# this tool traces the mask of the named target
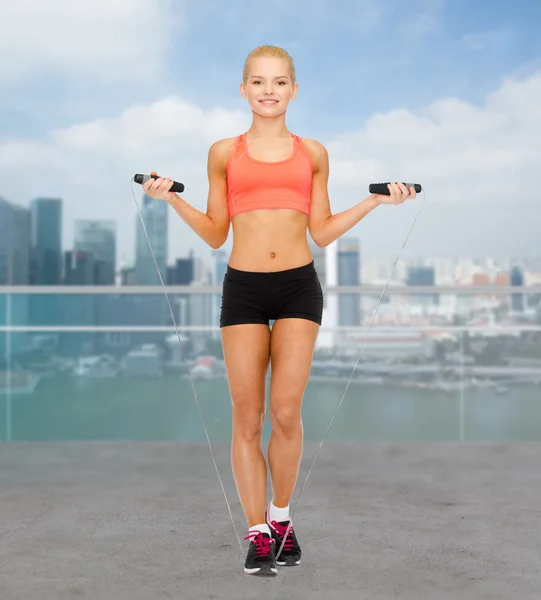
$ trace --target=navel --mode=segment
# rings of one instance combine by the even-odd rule
[[[271,252],[270,256],[273,260],[276,256],[276,253],[275,252]]]

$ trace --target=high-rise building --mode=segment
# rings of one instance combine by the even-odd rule
[[[61,247],[62,225],[62,200],[54,198],[37,198],[32,201],[30,206],[31,216],[31,283],[37,285],[60,285],[62,277],[62,251]]]
[[[455,283],[455,272],[456,266],[454,260],[446,258],[429,258],[426,262],[426,266],[433,267],[435,274],[435,285],[451,285]]]
[[[411,265],[408,270],[407,286],[434,286],[436,276],[434,267],[418,265]],[[432,295],[425,294],[421,295],[411,295],[410,297],[413,302],[414,298],[417,302],[424,305],[435,304],[439,304],[439,294],[434,294]]]
[[[192,284],[194,280],[195,262],[193,252],[190,252],[189,256],[176,259],[175,264],[168,268],[168,277],[167,281],[168,285],[176,285],[187,286]],[[175,318],[178,325],[186,326],[191,324],[191,316],[190,311],[191,309],[190,294],[175,294],[174,301]]]
[[[95,261],[94,270],[91,283],[95,285],[115,285],[116,263],[116,222],[109,220],[76,220],[75,223],[74,249],[76,253],[81,252],[87,254],[92,253]]]
[[[143,204],[141,208],[141,213],[145,227],[143,228],[139,214],[136,215],[136,279],[138,285],[160,285],[160,278],[156,267],[156,263],[164,283],[167,281],[167,263],[168,231],[167,224],[168,206],[166,202],[153,199],[145,194],[143,198]],[[148,241],[150,241],[154,255],[153,257]]]
[[[11,203],[0,197],[0,285],[29,285],[30,224],[30,213],[28,209]],[[0,296],[0,323],[12,326],[28,325],[29,315],[29,295],[20,295]],[[0,335],[0,357],[4,354],[9,337],[9,344],[10,352],[17,352],[26,346],[28,342],[28,332],[11,332],[6,335]]]
[[[216,286],[222,287],[227,268],[228,255],[226,251],[219,249],[213,252],[214,263],[213,278],[213,284]],[[218,326],[221,309],[222,295],[220,291],[215,298],[213,303],[214,309],[213,320],[213,325]]]
[[[194,275],[194,260],[192,256],[191,257],[177,259],[173,268],[173,279],[171,282],[172,285],[190,285],[195,278]]]
[[[346,238],[338,238],[337,259],[337,264],[338,286],[356,286],[360,285],[360,241],[356,238]],[[360,326],[362,319],[360,294],[355,293],[351,294],[340,294],[338,300],[338,326]]]
[[[517,265],[511,266],[509,277],[511,287],[512,286],[524,286],[524,273],[522,268]],[[511,294],[511,311],[519,313],[523,313],[525,308],[524,294]]]
[[[94,255],[92,252],[69,250],[64,253],[64,281],[65,285],[95,285],[95,281],[96,263]]]
[[[28,285],[30,281],[30,213],[28,209],[11,203],[0,197],[0,285]]]
[[[319,279],[322,286],[327,285],[327,276],[326,253],[326,248],[317,246],[310,237],[309,241],[309,245],[314,261],[314,265]]]

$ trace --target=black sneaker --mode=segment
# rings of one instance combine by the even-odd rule
[[[258,531],[249,532],[245,540],[251,539],[245,563],[244,572],[248,574],[259,576],[273,576],[277,575],[277,570],[275,554],[275,540],[266,533]]]
[[[275,552],[279,553],[276,557],[276,564],[280,566],[295,566],[300,564],[301,560],[301,550],[292,524],[288,532],[289,520],[281,522],[273,521],[269,522],[268,517],[268,508],[265,514],[265,519],[270,528],[272,536],[276,545]],[[280,552],[286,533],[287,530],[287,538]]]

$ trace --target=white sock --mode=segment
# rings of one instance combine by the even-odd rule
[[[258,531],[262,533],[266,533],[270,536],[271,534],[269,526],[265,523],[264,524],[260,524],[252,526],[249,529],[249,533],[251,533],[255,531]]]
[[[289,505],[283,508],[276,507],[271,501],[269,505],[268,516],[269,522],[275,521],[280,522],[286,521],[290,520],[289,511]]]

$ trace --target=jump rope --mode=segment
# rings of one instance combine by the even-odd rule
[[[423,191],[423,198],[409,231],[394,261],[391,272],[378,301],[362,346],[341,399],[334,413],[317,450],[294,506],[290,514],[290,519],[280,548],[275,556],[279,556],[285,544],[293,523],[293,517],[302,494],[324,442],[343,402],[364,349],[380,305],[394,272],[397,263],[422,211],[426,198],[426,194],[420,184],[404,183],[407,188],[414,187],[417,194]],[[188,365],[186,356],[167,291],[156,260],[153,248],[148,235],[142,214],[133,189],[133,182],[143,185],[151,178],[158,179],[157,175],[136,174],[132,180],[132,192],[143,228],[151,253],[166,299],[177,336],[198,409],[209,447],[212,459],[225,500],[236,537],[238,541],[242,559],[244,559],[244,550],[235,525],[231,509],[217,465],[208,432],[195,388],[194,382]],[[389,182],[384,183],[373,183],[369,185],[369,194],[390,195]],[[184,184],[174,181],[169,191],[182,194],[185,188]]]

